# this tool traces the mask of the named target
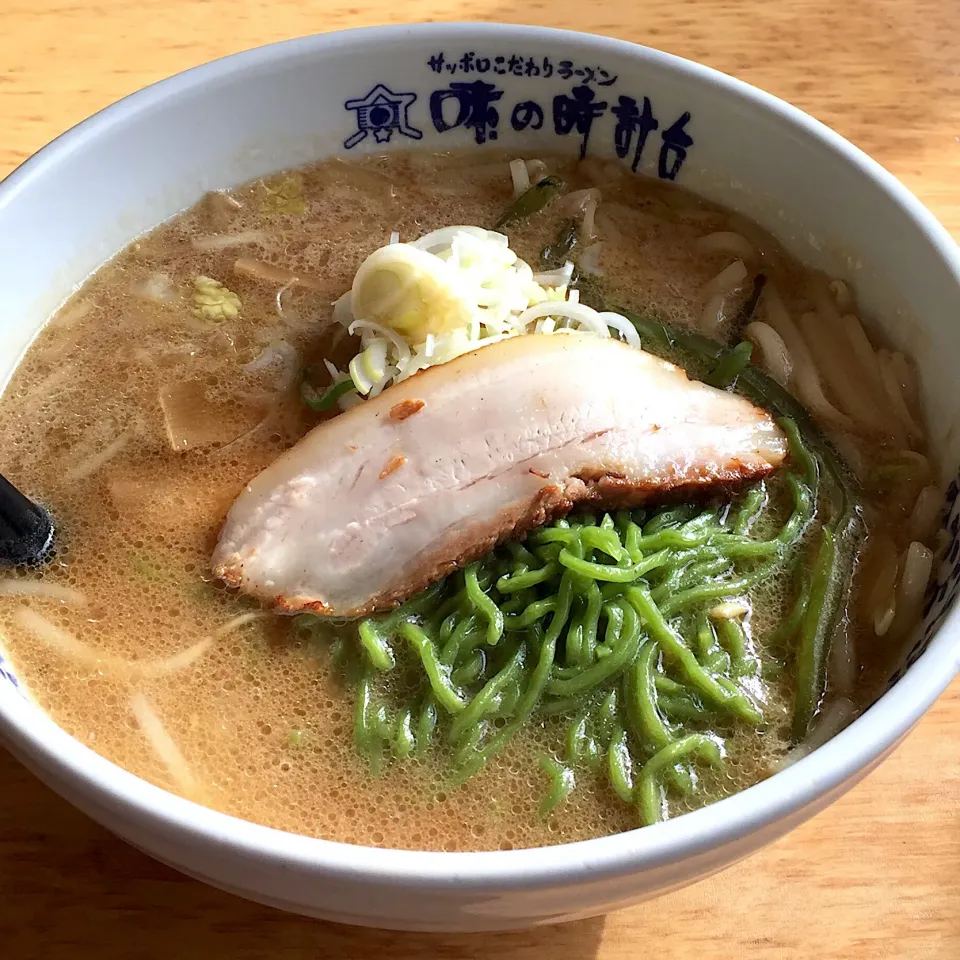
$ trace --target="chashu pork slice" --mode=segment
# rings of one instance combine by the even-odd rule
[[[768,414],[741,397],[689,379],[681,368],[618,341],[577,333],[521,336],[502,341],[426,370],[317,427],[249,483],[230,510],[213,557],[213,571],[225,581],[288,612],[308,611],[336,617],[354,617],[391,607],[505,540],[568,512],[576,504],[631,507],[663,492],[761,478],[785,458],[787,441]]]

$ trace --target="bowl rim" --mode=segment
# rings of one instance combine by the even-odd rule
[[[0,684],[0,732],[16,751],[62,784],[71,781],[94,806],[107,806],[126,823],[149,821],[151,829],[223,855],[224,851],[258,862],[282,862],[286,868],[325,877],[413,888],[495,890],[538,888],[620,877],[715,851],[777,821],[786,821],[869,766],[901,739],[960,671],[960,604],[953,604],[925,651],[892,688],[837,736],[789,768],[733,796],[673,820],[611,836],[548,847],[460,853],[375,848],[293,834],[221,813],[170,793],[139,778],[99,755],[56,725],[46,713],[8,684]],[[960,251],[948,232],[909,190],[879,164],[834,131],[787,102],[710,67],[628,41],[567,30],[513,24],[454,22],[361,27],[272,43],[206,63],[150,85],[105,108],[54,139],[0,182],[0,217],[13,198],[107,128],[168,99],[256,68],[299,57],[316,57],[331,47],[389,45],[416,36],[444,38],[468,32],[472,44],[505,38],[549,40],[650,63],[661,70],[708,84],[768,115],[776,115],[801,135],[822,144],[868,179],[911,219],[960,286]]]

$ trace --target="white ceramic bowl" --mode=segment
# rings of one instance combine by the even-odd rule
[[[0,185],[0,373],[5,378],[48,315],[87,275],[134,237],[196,201],[203,192],[327,156],[402,149],[505,148],[526,154],[577,151],[612,158],[617,141],[633,162],[641,132],[629,122],[631,101],[649,105],[658,126],[647,134],[637,171],[651,176],[676,175],[677,182],[758,220],[788,243],[801,258],[856,283],[863,305],[919,362],[931,429],[949,468],[957,467],[952,431],[960,398],[955,386],[960,347],[960,256],[949,235],[901,184],[842,138],[787,104],[710,69],[625,42],[539,28],[473,24],[402,26],[323,35],[254,50],[195,69],[137,93],[78,126],[41,151]],[[118,835],[170,865],[229,891],[289,910],[356,924],[431,930],[479,930],[538,924],[599,914],[702,878],[784,834],[849,789],[889,753],[959,670],[960,616],[952,609],[957,577],[955,541],[911,652],[886,696],[834,740],[787,770],[736,796],[670,822],[612,837],[545,849],[463,854],[386,851],[299,837],[225,816],[166,793],[107,762],[57,727],[16,685],[11,664],[0,664],[0,731],[13,753],[50,786]],[[587,143],[572,105],[596,107]],[[960,527],[954,484],[946,508],[952,531]]]

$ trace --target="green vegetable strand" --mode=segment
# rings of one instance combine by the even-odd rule
[[[835,539],[831,530],[825,526],[822,532],[821,542],[811,580],[810,593],[800,623],[800,640],[797,658],[797,696],[792,729],[793,738],[798,741],[805,737],[814,713],[819,704],[818,692],[823,690],[825,683],[826,659],[830,634],[834,626],[834,618],[828,615],[837,560]]]
[[[750,362],[752,351],[752,344],[748,342],[741,342],[727,352],[723,353],[713,370],[704,378],[704,382],[721,389],[731,387]]]
[[[334,408],[341,397],[357,389],[351,377],[332,385],[319,395],[312,382],[317,375],[316,367],[307,367],[301,379],[299,388],[302,401],[311,409],[317,412],[323,412]]]
[[[508,207],[494,225],[494,230],[500,230],[511,227],[541,211],[560,193],[564,186],[563,180],[555,176],[548,175],[533,185]]]
[[[568,219],[562,224],[554,241],[543,249],[540,254],[541,264],[545,270],[558,269],[567,261],[578,241],[579,225],[577,219]]]

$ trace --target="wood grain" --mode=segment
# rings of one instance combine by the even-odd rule
[[[852,794],[775,846],[718,877],[640,907],[601,919],[531,932],[485,936],[431,936],[359,931],[295,918],[232,898],[181,876],[118,841],[49,792],[0,750],[0,956],[7,958],[266,957],[508,958],[687,958],[896,958],[960,958],[960,681],[949,690],[895,755]],[[791,0],[688,0],[643,4],[609,0],[410,0],[402,5],[382,0],[102,0],[2,0],[3,27],[0,44],[0,173],[5,173],[64,129],[125,94],[179,70],[244,48],[297,35],[366,24],[420,20],[507,20],[587,30],[639,41],[710,64],[788,99],[840,131],[903,179],[955,234],[960,235],[960,9],[959,0]]]

